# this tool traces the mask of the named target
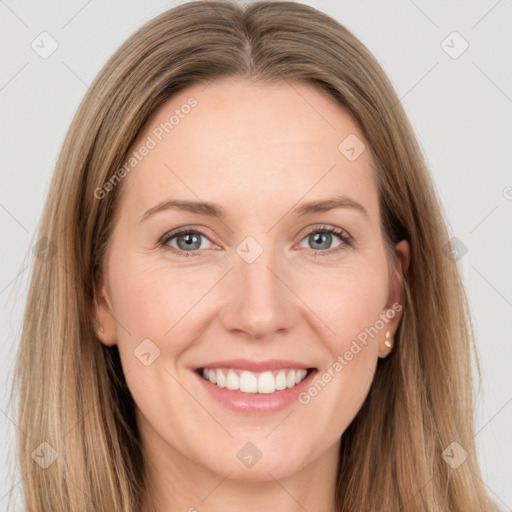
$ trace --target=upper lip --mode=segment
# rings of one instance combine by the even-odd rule
[[[313,366],[292,360],[279,360],[275,359],[262,361],[257,361],[245,359],[233,359],[229,360],[217,361],[198,366],[194,368],[196,370],[204,368],[208,369],[225,368],[229,368],[238,369],[256,372],[261,372],[267,370],[277,370],[286,368],[301,369],[309,369]]]

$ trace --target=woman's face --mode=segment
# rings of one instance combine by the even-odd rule
[[[379,356],[384,358],[391,350],[384,345],[387,330],[394,334],[400,319],[401,289],[400,264],[407,271],[408,247],[405,241],[397,245],[396,276],[389,276],[371,157],[359,128],[346,113],[329,98],[311,86],[297,84],[257,85],[242,81],[224,80],[186,89],[156,110],[130,151],[137,152],[128,163],[116,219],[98,288],[97,322],[104,327],[103,343],[118,345],[126,381],[137,406],[137,418],[147,457],[162,468],[181,463],[179,467],[212,472],[233,478],[258,480],[290,476],[318,459],[336,463],[340,437],[360,409],[371,385]]]

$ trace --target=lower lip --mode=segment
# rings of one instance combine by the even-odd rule
[[[234,411],[249,414],[260,414],[276,412],[284,409],[298,400],[298,395],[307,389],[314,375],[317,371],[311,370],[303,381],[291,388],[267,394],[253,393],[244,393],[238,390],[230,390],[226,388],[221,388],[200,376],[197,372],[193,371],[194,374],[206,391],[213,398],[225,406]]]

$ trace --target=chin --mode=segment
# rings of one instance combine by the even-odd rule
[[[231,450],[227,449],[222,457],[218,454],[212,454],[212,458],[203,464],[219,475],[229,475],[230,479],[242,481],[271,481],[288,477],[298,472],[307,465],[308,461],[305,456],[306,448],[301,449],[296,441],[289,446],[277,445],[265,439],[266,433],[262,435],[261,441],[248,442],[235,441]]]

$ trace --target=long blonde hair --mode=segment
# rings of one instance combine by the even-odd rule
[[[320,89],[345,109],[359,125],[375,159],[383,231],[390,256],[397,240],[408,239],[412,259],[404,285],[404,316],[395,337],[395,348],[389,357],[379,362],[370,392],[358,414],[342,436],[336,501],[340,511],[442,511],[461,512],[498,510],[482,484],[473,438],[471,354],[477,359],[468,304],[457,266],[446,250],[449,238],[435,190],[410,124],[390,82],[370,52],[341,24],[315,9],[295,2],[256,2],[243,6],[221,1],[196,1],[173,7],[138,29],[112,56],[91,85],[72,122],[57,163],[43,213],[39,236],[50,249],[34,262],[14,383],[19,391],[19,428],[28,435],[19,435],[18,448],[27,512],[62,510],[75,512],[94,509],[137,512],[145,489],[144,462],[134,415],[134,402],[126,386],[116,346],[107,347],[98,341],[91,318],[95,295],[94,284],[103,260],[122,183],[99,201],[94,193],[122,166],[131,144],[149,117],[165,100],[187,87],[225,77],[238,77],[267,84],[283,81],[308,83]],[[441,453],[454,441],[468,453],[468,458],[456,468],[445,462]],[[32,452],[45,441],[44,452],[58,456],[47,468],[36,463]]]

